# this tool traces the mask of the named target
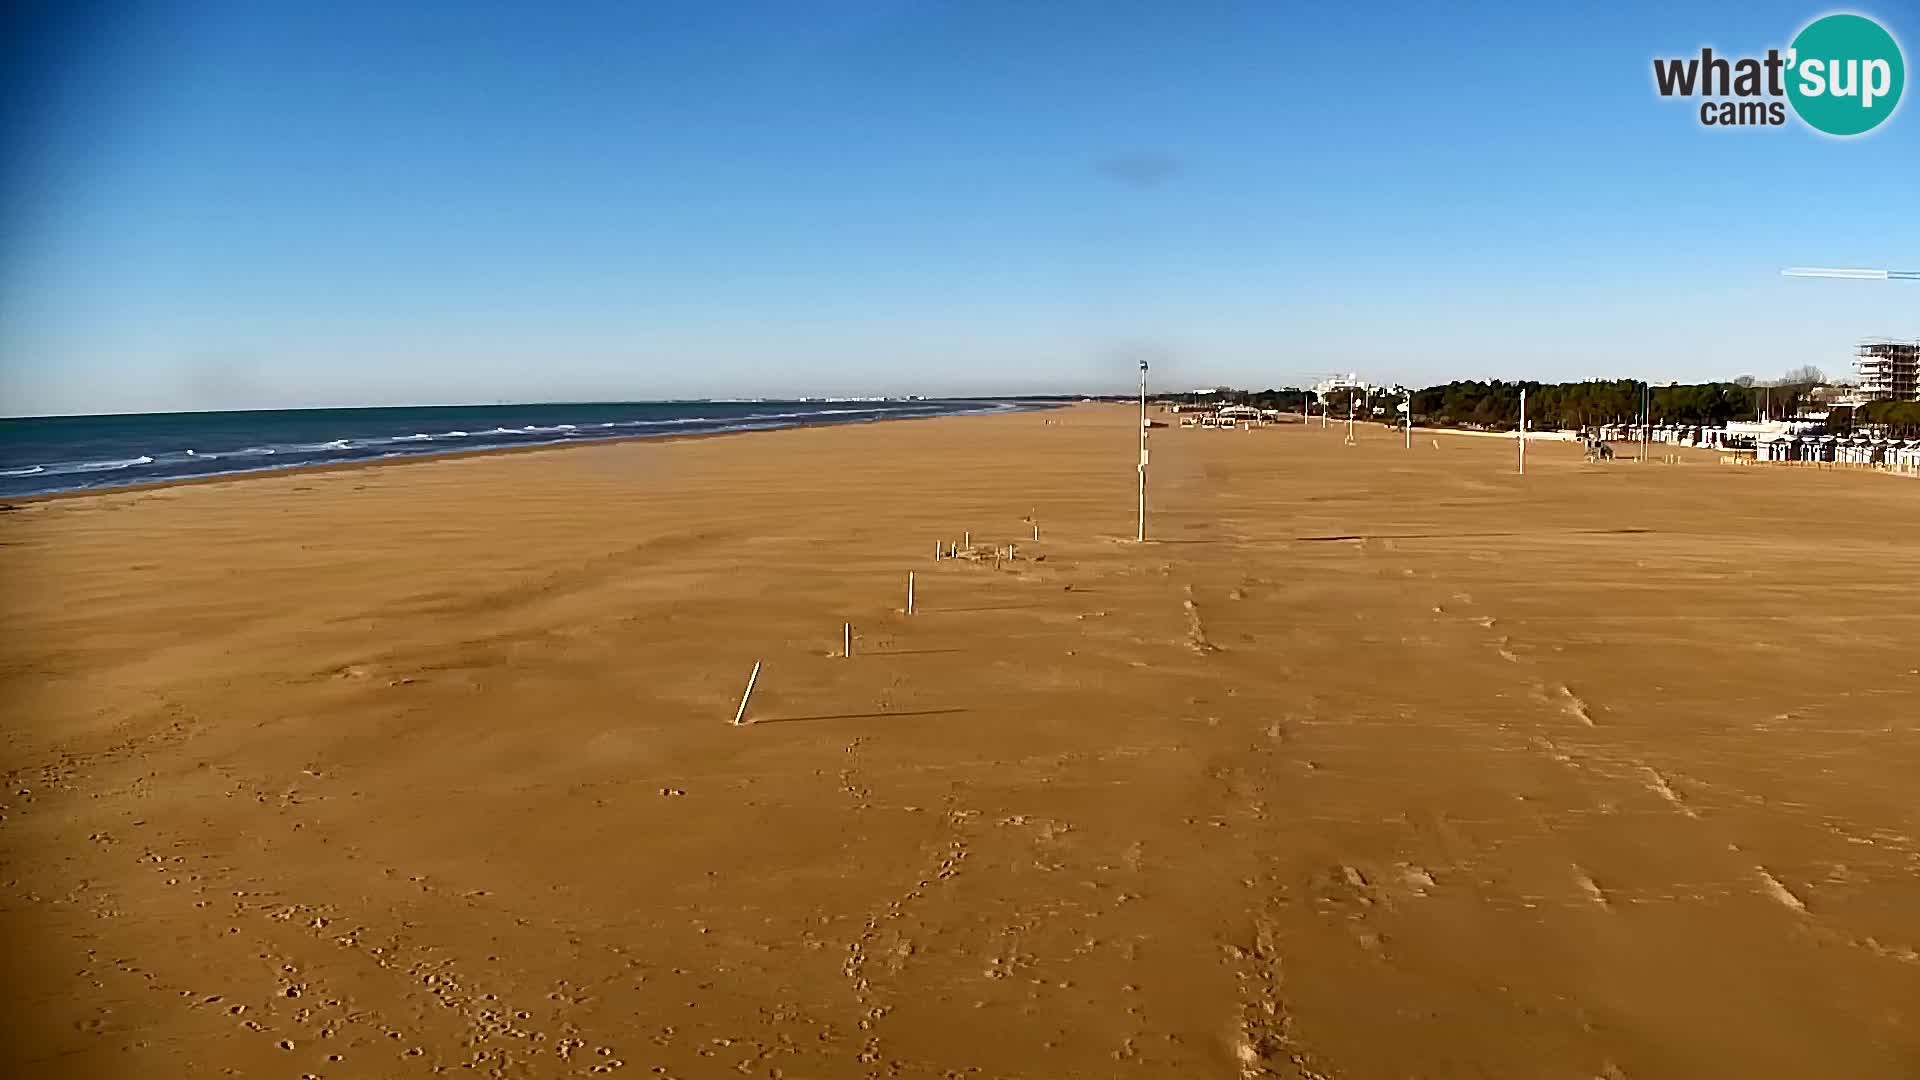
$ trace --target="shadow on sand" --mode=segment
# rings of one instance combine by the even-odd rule
[[[959,648],[926,648],[924,649],[882,650],[874,650],[863,653],[856,653],[856,658],[866,659],[881,658],[896,656],[910,656],[959,653],[966,651]]]
[[[783,723],[859,719],[874,719],[947,715],[969,712],[966,708],[943,708],[941,709],[907,710],[884,712],[851,713],[757,719],[750,721],[748,726]]]
[[[1026,610],[1034,610],[1045,606],[1038,604],[1009,604],[956,608],[934,607],[923,607],[918,610],[922,613],[931,615],[988,612]]]
[[[1508,538],[1544,535],[1539,533],[1495,532],[1463,532],[1457,533],[1393,534],[1369,534],[1302,536],[1293,538],[1299,542],[1329,542],[1379,540]],[[1640,528],[1571,530],[1557,535],[1633,535],[1650,533],[1655,530]]]

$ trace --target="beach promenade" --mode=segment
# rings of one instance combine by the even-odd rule
[[[1534,444],[1519,478],[1510,441],[1363,427],[1346,447],[1343,426],[1153,431],[1150,544],[1134,544],[1135,411],[1092,404],[1055,411],[626,443],[242,479],[23,504],[0,515],[4,594],[0,927],[8,946],[0,1073],[68,1077],[1208,1077],[1914,1077],[1920,1054],[1920,488],[1878,475],[1583,461],[1578,445]],[[980,558],[933,561],[934,546],[970,535]],[[754,664],[763,667],[742,727],[729,724]]]

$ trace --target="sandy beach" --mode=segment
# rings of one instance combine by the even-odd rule
[[[1508,441],[1363,429],[1155,430],[1150,544],[1133,544],[1135,414],[1125,406],[602,445],[241,479],[23,503],[3,514],[5,785],[0,801],[6,1075],[88,1077],[1082,1077],[1915,1077],[1920,1054],[1920,482],[1876,474],[1583,461],[1576,445],[1536,443],[1519,478]],[[968,534],[983,558],[934,562],[934,545]],[[763,667],[743,728],[728,724],[754,663]]]

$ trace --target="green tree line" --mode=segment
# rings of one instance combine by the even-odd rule
[[[1838,433],[1851,433],[1866,425],[1880,425],[1889,435],[1900,438],[1920,438],[1920,401],[1883,401],[1869,403],[1854,409],[1836,409],[1829,421],[1828,428]]]
[[[1520,391],[1526,390],[1529,427],[1576,429],[1638,421],[1642,411],[1642,383],[1625,379],[1556,383],[1461,380],[1411,391],[1415,423],[1500,430],[1518,427]],[[1745,380],[1653,387],[1650,412],[1653,423],[1716,426],[1729,420],[1758,418],[1763,411],[1775,416],[1790,416],[1809,399],[1814,382],[1761,386]],[[1168,399],[1192,405],[1220,400],[1297,413],[1310,400],[1315,413],[1324,407],[1335,419],[1347,414],[1349,392],[1336,390],[1323,398],[1299,387],[1258,391],[1220,390],[1172,396]],[[1400,391],[1378,391],[1361,396],[1355,391],[1354,410],[1359,417],[1399,419]],[[1913,424],[1904,403],[1879,403],[1857,422]]]

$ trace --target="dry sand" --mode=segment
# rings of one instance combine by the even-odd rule
[[[1085,406],[1054,414],[931,420],[390,465],[31,503],[0,516],[5,553],[3,911],[7,1075],[338,1077],[619,1074],[656,1077],[1915,1077],[1920,1062],[1920,484],[1881,475],[1581,462],[1577,446],[1537,445],[1518,479],[1509,442],[1364,430],[1345,448],[1340,427],[1155,433],[1152,545],[1133,545],[1133,412]],[[931,561],[935,541],[1019,546],[1012,564]],[[727,724],[754,661],[766,664],[745,729]],[[919,614],[902,615],[907,571],[917,572]]]

